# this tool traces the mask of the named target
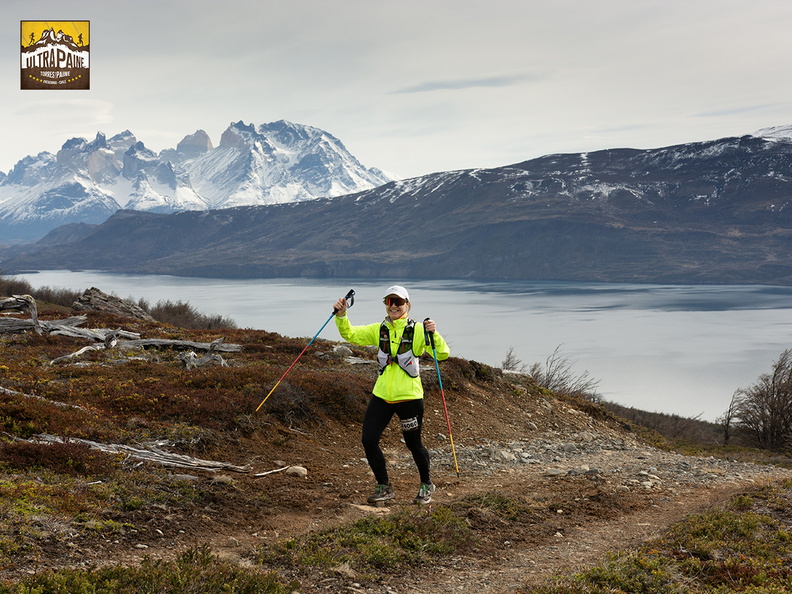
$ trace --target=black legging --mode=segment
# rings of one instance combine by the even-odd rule
[[[420,482],[425,483],[430,483],[430,457],[428,451],[422,442],[421,434],[424,409],[424,403],[423,399],[412,400],[391,404],[376,396],[372,395],[365,414],[362,431],[362,442],[368,462],[378,484],[389,484],[385,458],[379,444],[382,434],[395,413],[399,417],[405,442],[412,454],[420,475]]]

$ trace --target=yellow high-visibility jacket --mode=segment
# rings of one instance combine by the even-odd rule
[[[423,388],[420,377],[411,377],[394,361],[387,365],[376,381],[373,391],[374,395],[388,402],[396,402],[423,398]],[[352,326],[347,316],[335,317],[336,325],[342,338],[348,342],[359,345],[379,346],[380,334],[380,323],[358,326]],[[408,319],[403,317],[392,322],[386,317],[386,323],[389,333],[391,352],[395,353],[401,341],[403,331],[407,325]],[[417,357],[426,352],[432,353],[431,344],[427,344],[421,323],[416,323],[413,339],[413,351]],[[433,337],[438,361],[448,359],[450,352],[449,347],[440,334],[435,332]]]

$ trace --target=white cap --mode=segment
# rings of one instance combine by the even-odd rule
[[[386,297],[390,295],[395,295],[409,301],[409,295],[407,291],[404,287],[398,285],[394,285],[389,287],[386,292]]]

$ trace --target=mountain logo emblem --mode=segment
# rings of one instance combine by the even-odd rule
[[[21,89],[48,89],[52,90],[75,89],[86,90],[90,88],[90,21],[21,21]]]

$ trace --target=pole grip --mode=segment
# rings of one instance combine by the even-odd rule
[[[354,289],[350,289],[348,293],[344,297],[347,301],[347,306],[348,308],[353,306],[355,293]],[[333,312],[334,316],[338,311],[338,309],[334,307]]]
[[[426,322],[430,320],[429,316],[423,321],[424,325],[424,331],[426,336],[428,336],[431,347],[434,352],[435,348],[434,337],[434,332],[430,332],[426,330],[425,325]]]

